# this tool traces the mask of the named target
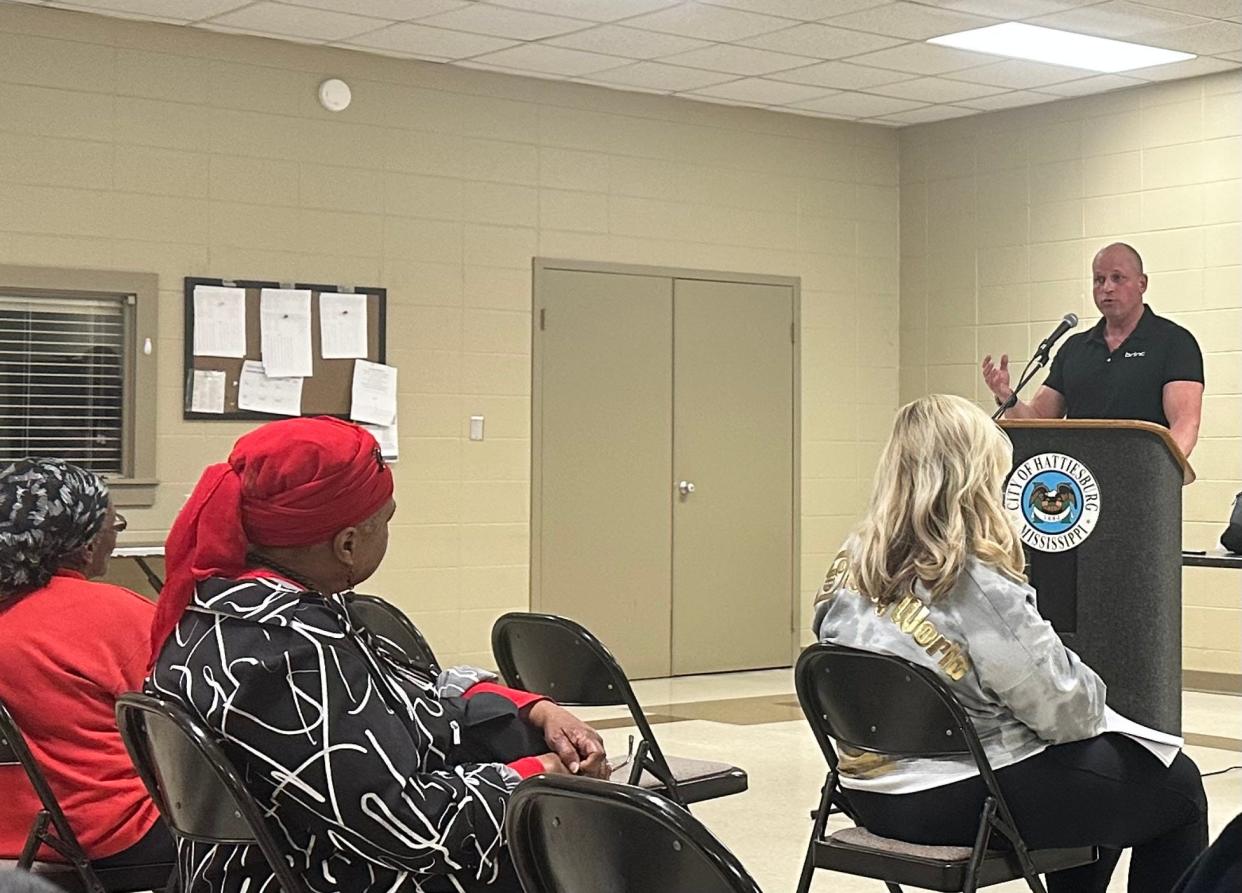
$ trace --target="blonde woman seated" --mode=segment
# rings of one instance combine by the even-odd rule
[[[1167,893],[1207,843],[1207,805],[1198,768],[1184,753],[1168,768],[1138,744],[1118,734],[1101,734],[1106,697],[1106,684],[1068,648],[1037,611],[1034,591],[1025,581],[1023,553],[1015,525],[1001,505],[1002,484],[1013,460],[1010,441],[979,407],[959,397],[935,394],[902,407],[881,458],[868,511],[838,556],[817,599],[814,628],[822,641],[899,656],[940,673],[972,720],[1027,844],[1036,848],[1096,845],[1102,849],[1099,862],[1048,876],[1048,891],[1105,891],[1122,848],[1133,847],[1128,890]],[[986,792],[970,757],[904,759],[841,751],[841,782],[863,825],[875,834],[931,845],[971,845]],[[893,612],[910,596],[929,609],[928,620],[961,651],[932,656],[893,620]]]

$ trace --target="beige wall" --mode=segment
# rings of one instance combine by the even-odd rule
[[[898,138],[892,130],[525,79],[319,48],[27,7],[0,6],[0,263],[154,271],[160,276],[159,390],[155,397],[160,491],[155,509],[129,513],[135,538],[160,538],[205,463],[221,460],[245,424],[182,421],[182,280],[186,275],[380,285],[389,288],[389,360],[400,368],[401,461],[396,465],[399,507],[386,566],[366,588],[389,596],[409,610],[444,659],[486,661],[492,617],[528,604],[530,268],[534,255],[802,276],[803,486],[803,601],[807,603],[847,525],[860,510],[872,464],[897,400],[898,246]],[[351,108],[334,116],[317,107],[314,88],[324,76],[346,77],[355,92]],[[465,440],[468,415],[487,416],[487,441]]]
[[[1089,268],[1094,251],[1116,238],[1132,242],[1144,257],[1149,275],[1148,304],[1193,331],[1204,352],[1207,384],[1200,441],[1191,459],[1200,479],[1184,491],[1184,542],[1190,548],[1212,548],[1223,528],[1234,493],[1242,489],[1242,123],[1242,73],[1230,73],[906,129],[901,132],[901,400],[938,390],[992,402],[976,367],[984,354],[1007,352],[1023,361],[1063,314],[1073,310],[1089,325],[1099,318],[1091,299]],[[1185,668],[1235,674],[1242,670],[1242,604],[1236,572],[1188,568],[1184,575]]]

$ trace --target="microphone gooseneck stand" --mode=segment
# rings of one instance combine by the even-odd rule
[[[1018,401],[1018,395],[1021,390],[1039,370],[1048,363],[1050,346],[1041,345],[1025,368],[1023,374],[1018,383],[1013,389],[1010,396],[1000,404],[992,417],[993,422],[1000,420],[1005,413],[1016,405]]]

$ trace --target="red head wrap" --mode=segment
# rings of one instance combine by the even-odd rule
[[[165,544],[167,578],[159,599],[151,634],[152,664],[192,598],[196,582],[211,577],[232,577],[244,572],[247,547],[312,545],[330,540],[336,533],[375,514],[393,494],[393,476],[382,460],[375,438],[363,428],[331,417],[288,419],[266,424],[238,439],[227,462],[208,467],[175,520]]]

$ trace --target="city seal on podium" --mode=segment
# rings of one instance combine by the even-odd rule
[[[1021,539],[1030,548],[1045,552],[1062,552],[1077,547],[1089,536],[1099,518],[1100,506],[1100,492],[1095,478],[1088,468],[1073,457],[1058,453],[1042,453],[1027,459],[1012,471],[1004,489],[1004,506],[1019,518]]]

